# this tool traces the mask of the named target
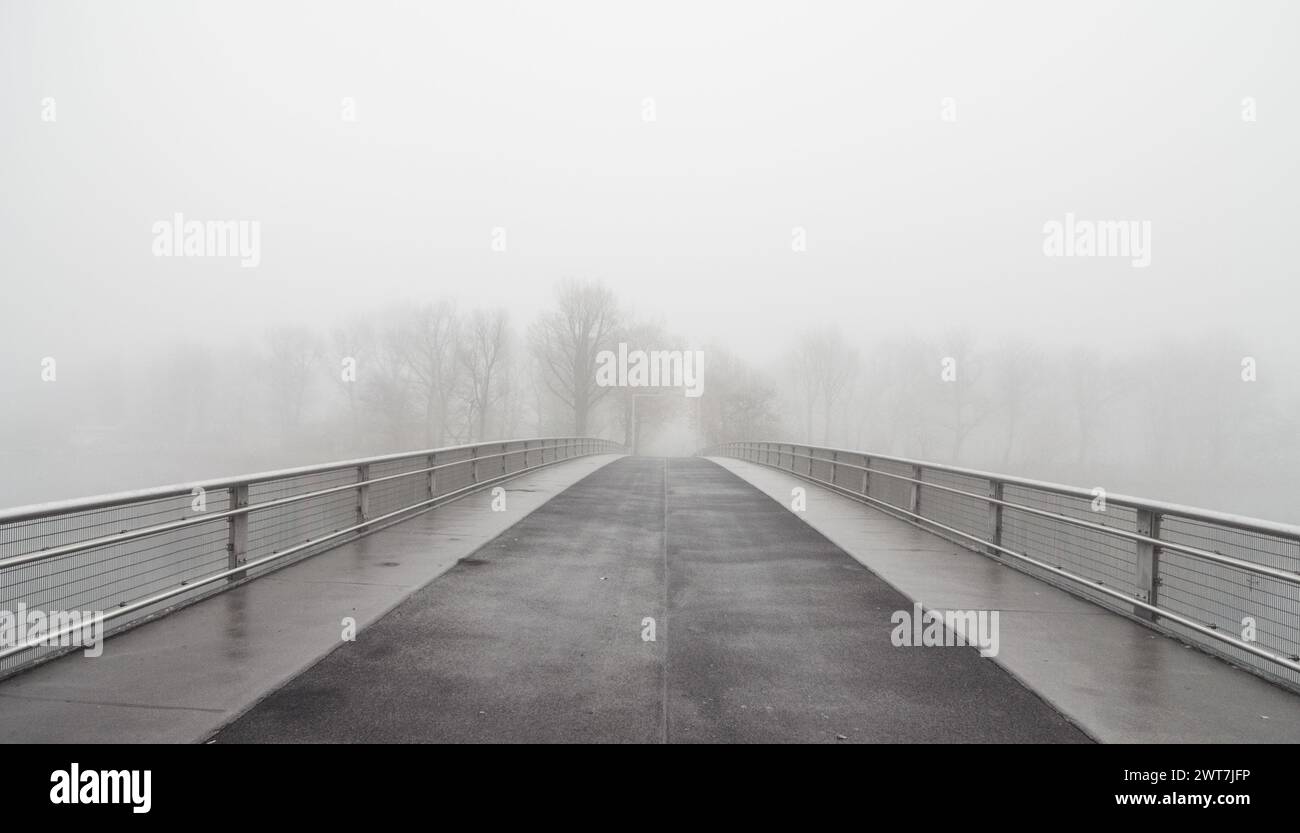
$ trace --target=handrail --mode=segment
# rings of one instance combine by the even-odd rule
[[[1178,552],[1201,560],[1220,564],[1300,586],[1300,572],[1281,570],[1240,559],[1114,527],[1082,520],[1069,515],[1044,510],[895,473],[840,461],[831,461],[821,457],[787,452],[791,457],[819,462],[834,462],[838,467],[875,474],[974,499],[1020,512],[1031,514],[1133,541],[1155,545],[1166,550]],[[1004,484],[1010,481],[995,475],[986,475],[986,479],[994,479]],[[928,469],[930,464],[916,464]],[[1108,494],[1106,503],[1112,503]],[[853,452],[861,456],[865,452]],[[1085,496],[1091,498],[1091,492]]]
[[[126,542],[202,524],[280,507],[344,491],[356,491],[376,484],[433,472],[461,465],[470,460],[460,460],[438,465],[355,482],[320,490],[216,512],[205,512],[194,517],[73,543],[49,549],[44,549],[0,560],[0,570],[55,558],[83,551]],[[538,450],[537,448],[526,448],[508,452],[473,457],[475,462],[512,456]],[[319,473],[352,467],[343,466],[318,469],[308,473]],[[250,484],[277,479],[273,477],[262,480],[246,481]],[[187,490],[179,493],[186,496],[192,492]],[[412,456],[428,456],[431,452]],[[229,485],[243,484],[238,481]]]
[[[1251,531],[1256,531],[1300,541],[1300,525],[1278,522],[1202,508],[1120,494],[1113,494],[1108,491],[1105,496],[1107,504],[1177,515],[1184,518]],[[919,466],[928,469],[981,479],[995,480],[1004,484],[1073,497],[1092,499],[1093,493],[1089,489],[1055,482],[1038,480],[904,457],[900,457],[860,450],[821,446],[811,446],[806,443],[791,443],[787,441],[747,441],[739,444],[778,445],[812,448],[820,451],[868,456],[873,459]]]
[[[385,514],[321,536],[261,558],[187,582],[175,587],[102,613],[101,621],[108,622],[153,606],[205,586],[246,573],[251,569],[285,559],[311,548],[397,517],[432,504],[448,503],[472,491],[518,476],[518,472],[501,476]],[[39,646],[42,642],[59,639],[84,628],[84,624],[74,624],[58,630],[42,634],[39,641],[0,649],[1,660]]]
[[[1106,494],[1106,504],[1134,510],[1133,530],[1009,500],[1003,492],[1008,485],[1029,492],[1092,501],[1093,490],[859,450],[815,446],[806,443],[737,441],[706,448],[699,455],[731,456],[791,474],[877,508],[936,533],[951,536],[985,554],[1005,556],[1010,564],[1032,569],[1122,604],[1143,623],[1166,631],[1170,622],[1186,630],[1175,634],[1208,649],[1226,645],[1247,655],[1249,669],[1273,678],[1276,668],[1291,673],[1276,680],[1294,688],[1300,686],[1300,599],[1269,580],[1293,588],[1300,586],[1300,569],[1287,569],[1170,539],[1162,525],[1188,520],[1211,529],[1228,529],[1241,538],[1213,541],[1220,550],[1235,546],[1249,553],[1265,552],[1300,568],[1300,526],[1127,496]],[[1068,530],[1081,530],[1127,542],[1132,563],[1132,587],[1118,586],[1095,545]],[[1172,567],[1162,564],[1160,554],[1172,553],[1250,578],[1234,579],[1230,574],[1179,572],[1172,587],[1163,578]],[[1259,632],[1288,647],[1277,651],[1244,636],[1236,638],[1236,617],[1247,610],[1269,620],[1259,623]],[[958,475],[987,484],[987,494],[925,479],[926,471]],[[922,497],[936,492],[984,505],[986,515],[976,518],[966,509]],[[880,477],[908,485],[907,498],[881,493]],[[861,473],[861,487],[848,488],[835,480],[841,470]],[[880,469],[877,460],[907,466],[910,474]],[[1037,543],[1056,548],[1032,555],[1023,547]],[[1074,571],[1060,565],[1062,551],[1069,551]],[[1019,535],[1022,549],[1005,546],[1010,535]],[[816,466],[830,467],[829,480],[814,473]],[[1239,663],[1243,657],[1227,655]]]
[[[253,578],[297,556],[309,555],[537,469],[588,455],[624,452],[616,442],[590,437],[551,437],[493,441],[331,462],[13,508],[0,512],[0,551],[12,553],[0,559],[0,608],[39,601],[43,609],[92,613],[99,622],[143,620],[197,600],[243,580]],[[15,645],[0,645],[0,677],[67,650],[60,640],[86,626],[75,623],[41,632]],[[200,489],[225,495],[213,511],[191,508],[186,500]],[[259,486],[268,499],[249,502],[250,488]],[[356,471],[355,480],[339,484],[336,472]],[[400,471],[383,470],[385,464],[402,463]]]
[[[189,494],[195,489],[216,490],[242,485],[309,475],[435,454],[445,454],[484,446],[525,442],[569,442],[594,438],[574,437],[519,438],[403,452],[296,467],[227,476],[219,478],[158,486],[49,502],[24,505],[0,510],[0,524],[4,524],[70,512],[107,508],[112,506]]]

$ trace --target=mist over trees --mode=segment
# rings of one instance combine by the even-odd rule
[[[599,435],[652,454],[687,454],[725,441],[775,439],[862,450],[1069,482],[1295,520],[1283,493],[1258,486],[1258,471],[1297,469],[1297,400],[1273,370],[1257,379],[1257,361],[1235,337],[1187,337],[1113,355],[1097,348],[1055,348],[961,330],[939,336],[855,334],[833,327],[774,335],[781,361],[749,361],[721,343],[691,345],[662,322],[640,316],[600,281],[569,280],[555,284],[549,305],[527,321],[499,307],[465,305],[448,296],[377,307],[320,327],[287,326],[270,329],[258,342],[225,349],[194,342],[140,356],[74,357],[61,365],[57,384],[14,382],[0,429],[45,460],[34,477],[7,482],[1,502],[11,504],[290,465],[498,439],[554,435]],[[596,384],[597,355],[622,343],[630,350],[704,349],[704,395],[690,399],[678,388],[603,387]],[[22,469],[21,451],[6,452],[11,467]]]
[[[957,331],[940,338],[888,337],[845,346],[851,356],[832,355],[839,336],[822,332],[805,334],[792,349],[781,409],[786,438],[1087,486],[1104,485],[1110,490],[1287,519],[1299,517],[1289,497],[1296,480],[1286,475],[1299,462],[1297,400],[1283,355],[1272,360],[1251,354],[1238,337],[1193,335],[1163,339],[1147,347],[1113,354],[1091,347],[1051,347]],[[1271,367],[1267,383],[1258,370],[1261,363]]]

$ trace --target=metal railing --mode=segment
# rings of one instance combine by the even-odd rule
[[[104,627],[116,631],[296,561],[478,490],[557,462],[593,454],[622,453],[622,447],[604,439],[566,437],[492,442],[351,460],[16,508],[0,512],[0,612],[39,611],[48,618],[51,612],[102,612]],[[48,643],[66,641],[76,627],[50,628],[29,638],[0,645],[0,678],[70,649]]]
[[[866,452],[777,442],[734,442],[707,449],[700,454],[732,457],[780,469],[872,506],[1213,653],[1289,687],[1300,688],[1300,527],[1069,486]]]

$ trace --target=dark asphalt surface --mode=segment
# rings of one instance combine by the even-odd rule
[[[1088,742],[1085,735],[974,648],[895,648],[890,641],[892,612],[911,609],[911,602],[770,498],[707,459],[627,457],[605,466],[559,495],[440,577],[216,734],[219,742]],[[642,641],[644,617],[655,618],[656,642]]]

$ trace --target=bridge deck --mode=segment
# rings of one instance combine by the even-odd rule
[[[716,462],[774,499],[787,502],[794,485],[808,489],[807,509],[798,517],[875,573],[925,608],[1000,610],[1000,650],[995,661],[1100,741],[1134,743],[1213,743],[1300,742],[1300,697],[1286,689],[1018,571],[783,471],[733,459],[714,458]]]
[[[623,458],[585,478],[435,580],[218,733],[217,741],[1003,741],[1087,741],[1085,735],[996,664],[969,648],[902,649],[890,645],[891,614],[913,604],[785,508],[707,459]],[[642,641],[645,617],[655,619],[656,642]],[[891,520],[902,537],[911,529]]]
[[[618,458],[603,456],[578,458],[525,474],[507,483],[508,511],[493,512],[490,492],[481,491],[184,608],[107,640],[101,657],[90,660],[77,651],[0,682],[0,743],[193,742],[204,739],[267,693],[298,674],[339,645],[343,617],[354,619],[363,630],[418,589],[590,472]]]

